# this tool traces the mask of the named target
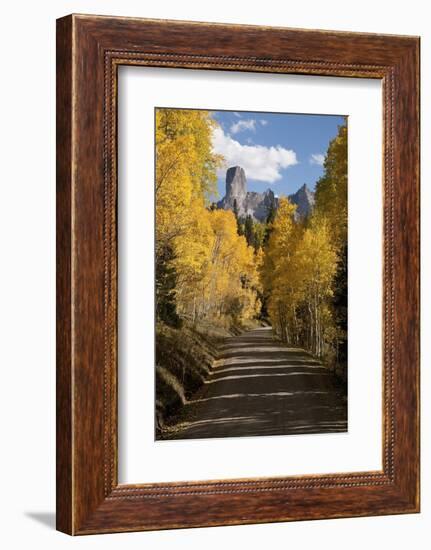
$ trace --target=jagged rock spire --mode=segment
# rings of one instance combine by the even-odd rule
[[[226,195],[217,203],[217,207],[227,210],[234,210],[235,205],[239,217],[245,217],[250,214],[254,219],[262,222],[266,220],[271,207],[278,208],[278,199],[269,187],[264,193],[247,192],[247,180],[245,172],[243,168],[239,166],[233,166],[228,169],[226,173]],[[289,196],[290,201],[298,205],[296,213],[296,217],[303,217],[307,215],[314,205],[314,195],[305,184],[295,193]]]
[[[295,193],[288,196],[291,202],[297,205],[296,216],[304,217],[308,215],[313,207],[315,202],[314,193],[310,191],[306,183],[304,183]]]

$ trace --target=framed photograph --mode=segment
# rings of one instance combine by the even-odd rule
[[[57,20],[57,529],[71,535],[99,533],[419,512],[419,37],[76,15]]]

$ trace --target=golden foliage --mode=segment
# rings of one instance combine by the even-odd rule
[[[235,323],[254,316],[258,310],[257,290],[259,285],[254,249],[248,246],[244,237],[238,235],[236,218],[231,211],[210,210],[207,204],[209,195],[214,192],[216,180],[216,169],[222,160],[212,152],[211,135],[215,122],[205,111],[159,109],[156,113],[156,262],[166,262],[166,257],[175,274],[175,287],[159,293],[158,300],[174,298],[176,311],[180,316],[190,318],[194,321],[205,318],[220,319],[224,317]],[[167,247],[173,251],[171,255],[165,254]]]
[[[278,208],[270,225],[254,223],[250,218],[243,227],[233,212],[209,208],[209,197],[215,192],[217,168],[223,160],[212,151],[211,136],[216,123],[206,111],[158,109],[156,113],[156,270],[159,275],[156,283],[159,318],[167,322],[187,318],[194,321],[207,320],[214,322],[236,324],[260,316],[262,295],[273,327],[283,340],[293,345],[301,345],[319,356],[325,355],[341,335],[334,307],[334,297],[337,292],[337,277],[346,255],[347,237],[347,129],[341,126],[337,136],[330,144],[324,165],[325,173],[316,186],[316,205],[309,219],[295,221],[295,206],[286,198],[280,198]]]
[[[337,135],[330,143],[324,164],[325,171],[323,177],[317,182],[315,194],[316,203],[315,208],[315,214],[327,219],[334,244],[339,248],[347,241],[347,191],[348,173],[347,168],[348,164],[347,153],[347,126],[341,126]]]
[[[271,230],[261,271],[268,312],[272,325],[283,340],[293,345],[301,345],[319,356],[324,356],[342,335],[337,325],[333,304],[334,293],[338,282],[337,278],[347,244],[347,130],[344,126],[339,128],[339,134],[330,144],[325,162],[325,173],[316,185],[316,205],[309,219],[295,222],[294,217],[295,206],[289,203],[288,198],[281,198]]]

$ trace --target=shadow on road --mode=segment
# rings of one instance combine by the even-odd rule
[[[253,330],[242,335],[230,338],[219,348],[219,361],[202,388],[183,408],[173,429],[165,434],[164,439],[179,439],[317,433],[347,432],[347,398],[331,372],[304,350],[288,347],[273,339],[271,328],[266,327]]]

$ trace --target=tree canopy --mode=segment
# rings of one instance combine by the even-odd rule
[[[211,136],[215,123],[206,111],[160,109],[156,113],[156,268],[157,312],[159,319],[175,325],[180,317],[191,319],[195,322],[200,319],[225,319],[229,322],[236,322],[256,315],[259,308],[257,291],[259,284],[256,260],[253,248],[240,233],[236,217],[233,212],[209,208],[209,198],[215,191],[216,171],[222,159],[212,151]]]
[[[315,206],[310,216],[305,220],[294,221],[295,206],[286,198],[281,198],[273,220],[268,229],[268,239],[261,271],[266,306],[272,325],[283,340],[292,345],[301,345],[319,357],[328,357],[331,362],[336,362],[342,349],[346,348],[347,332],[347,126],[341,126],[336,137],[330,143],[324,164],[324,174],[316,184]]]
[[[214,153],[211,139],[216,123],[208,111],[166,109],[157,109],[156,114],[156,293],[158,321],[177,326],[184,319],[239,325],[247,320],[269,321],[280,338],[290,345],[304,347],[317,356],[333,361],[345,360],[347,336],[347,126],[340,126],[336,137],[330,142],[325,159],[323,176],[316,182],[314,208],[306,220],[295,216],[296,206],[285,197],[280,197],[276,206],[272,204],[265,223],[256,222],[250,215],[239,217],[238,205],[234,203],[233,211],[218,209],[210,201],[216,192],[217,172],[223,159]]]

